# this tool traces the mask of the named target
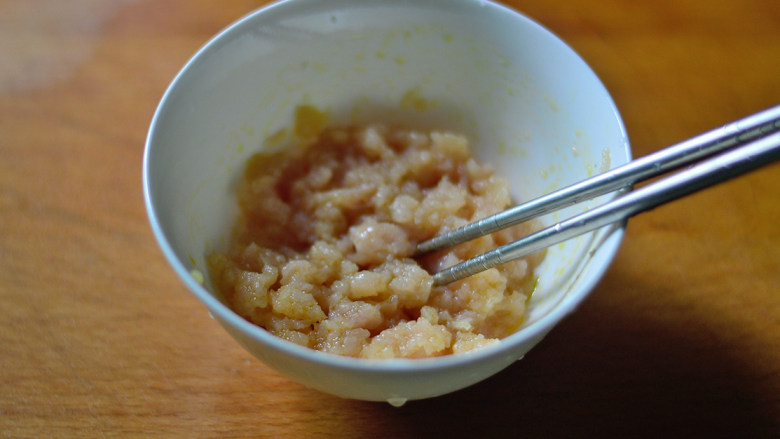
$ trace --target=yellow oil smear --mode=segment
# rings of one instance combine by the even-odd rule
[[[536,292],[538,288],[539,284],[539,276],[535,276],[533,279],[532,286],[531,284],[530,292],[528,296],[529,301],[534,292]]]
[[[419,87],[415,87],[408,90],[402,97],[400,103],[401,109],[408,110],[426,111],[426,110],[437,107],[439,104],[435,101],[426,99],[421,96]]]
[[[244,177],[247,181],[251,181],[268,172],[270,167],[276,161],[272,159],[282,153],[279,147],[286,146],[293,136],[305,142],[315,140],[324,129],[329,120],[328,114],[310,105],[300,105],[295,108],[292,136],[288,129],[282,127],[263,140],[264,150],[249,157],[244,168]],[[304,101],[308,99],[305,95]]]
[[[192,277],[195,282],[201,285],[203,285],[205,280],[204,276],[202,272],[196,269],[192,269],[190,272],[191,277]]]
[[[280,146],[288,137],[288,133],[287,129],[283,128],[278,130],[269,136],[264,140],[264,145],[271,148]]]
[[[611,157],[610,150],[606,148],[602,150],[602,159],[601,168],[600,170],[602,173],[607,171],[612,168],[611,167]]]
[[[295,108],[294,123],[294,135],[302,139],[311,139],[315,138],[321,133],[328,121],[328,114],[312,106],[308,105],[301,105]]]
[[[558,112],[560,108],[557,103],[553,98],[548,95],[547,94],[544,98],[545,101],[553,112]]]
[[[397,38],[397,31],[393,30],[390,30],[385,33],[384,39],[381,45],[382,48],[386,48],[393,40]]]
[[[314,72],[323,74],[328,72],[329,71],[329,67],[327,63],[321,62],[312,62],[311,67]]]

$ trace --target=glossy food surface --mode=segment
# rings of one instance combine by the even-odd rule
[[[603,281],[578,311],[522,360],[484,383],[439,399],[411,402],[398,410],[386,404],[344,400],[308,389],[273,372],[242,349],[212,319],[167,265],[149,228],[139,181],[144,139],[159,98],[183,63],[214,33],[260,5],[262,1],[158,0],[118,1],[1,0],[0,9],[0,229],[0,437],[413,437],[417,436],[630,437],[774,437],[780,429],[780,197],[780,168],[775,166],[631,220],[619,254]],[[617,0],[510,2],[569,42],[597,72],[617,100],[636,157],[780,102],[780,3],[761,0],[627,2]]]

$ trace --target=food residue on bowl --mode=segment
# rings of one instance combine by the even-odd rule
[[[544,254],[531,255],[446,286],[434,286],[429,274],[526,235],[532,226],[523,224],[419,259],[412,258],[417,242],[505,209],[511,204],[508,182],[472,157],[466,137],[449,132],[416,130],[378,125],[328,127],[315,108],[298,108],[293,140],[287,147],[258,153],[247,162],[244,176],[237,193],[242,213],[230,249],[210,255],[208,260],[214,284],[235,312],[281,338],[324,352],[363,358],[419,358],[466,352],[488,345],[516,331],[524,320],[527,301],[535,284],[533,270]]]

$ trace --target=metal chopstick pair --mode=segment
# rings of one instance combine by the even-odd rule
[[[520,239],[433,274],[435,285],[444,285],[532,253],[612,223],[626,220],[632,216],[758,168],[780,158],[780,104],[630,162],[624,165],[483,219],[466,225],[418,244],[417,255],[440,250],[520,223],[550,212],[621,189],[629,188],[634,184],[696,162],[695,166],[625,194],[612,201]]]

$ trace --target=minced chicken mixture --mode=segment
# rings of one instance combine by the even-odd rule
[[[237,194],[243,214],[229,252],[209,256],[212,279],[229,304],[238,314],[280,337],[310,348],[341,355],[368,358],[419,358],[466,352],[494,343],[518,329],[524,318],[526,304],[534,286],[533,267],[540,262],[541,254],[518,260],[445,286],[434,286],[430,274],[528,234],[528,226],[519,226],[414,260],[415,244],[443,232],[508,208],[511,201],[506,180],[472,158],[466,137],[447,132],[426,132],[378,126],[326,128],[296,139],[293,145],[275,152],[263,152],[250,158]]]

